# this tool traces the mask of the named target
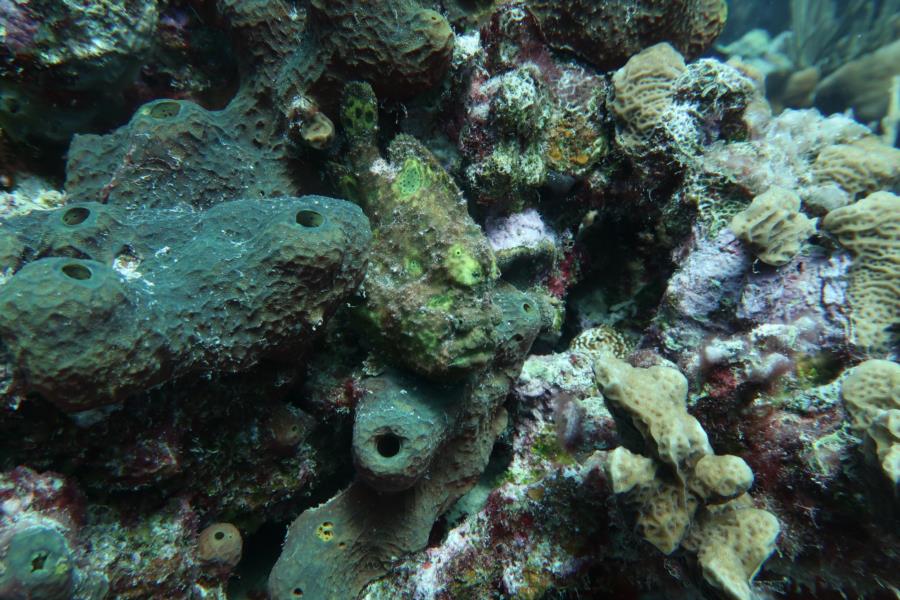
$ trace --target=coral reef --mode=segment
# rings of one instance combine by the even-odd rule
[[[584,67],[555,57],[542,38],[539,26],[533,15],[519,5],[511,4],[497,9],[478,40],[483,47],[467,68],[472,70],[464,102],[464,124],[458,138],[459,151],[466,160],[465,179],[472,199],[486,206],[490,212],[508,212],[536,202],[542,188],[566,188],[599,166],[608,153],[610,136],[605,120],[605,96],[608,85],[605,80]]]
[[[780,527],[775,515],[756,508],[743,496],[753,483],[753,474],[745,462],[737,456],[714,455],[700,423],[686,411],[687,381],[677,370],[664,366],[637,369],[601,350],[595,366],[598,385],[605,396],[640,433],[649,454],[674,473],[674,481],[659,474],[653,459],[632,453],[623,446],[610,452],[608,467],[610,481],[615,494],[626,494],[638,507],[637,527],[643,537],[665,554],[671,554],[682,544],[696,552],[705,577],[710,584],[722,590],[731,598],[749,600],[752,596],[749,584],[774,549]],[[705,504],[703,511],[694,523],[697,510]]]
[[[727,11],[724,0],[511,0],[273,0],[47,2],[0,1],[0,598],[228,600],[523,598],[879,598],[900,589],[897,490],[900,475],[898,381],[900,150],[894,147],[900,101],[895,42],[897,1],[798,0],[768,9],[755,0],[730,3],[739,18],[719,45]]]

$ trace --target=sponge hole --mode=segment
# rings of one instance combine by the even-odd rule
[[[388,458],[395,456],[400,452],[401,446],[401,439],[397,435],[390,433],[377,436],[376,441],[375,439],[377,452],[383,457]]]
[[[63,214],[62,219],[65,224],[69,226],[75,226],[80,224],[87,220],[90,215],[90,210],[84,207],[74,207],[69,209]]]
[[[315,228],[321,226],[324,221],[324,216],[316,211],[310,210],[301,210],[296,215],[296,222],[300,225],[307,228]]]
[[[83,265],[72,263],[73,264],[68,264],[62,267],[63,274],[72,279],[79,280],[87,280],[91,278],[92,274],[91,270]]]

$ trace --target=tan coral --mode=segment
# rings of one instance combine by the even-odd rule
[[[610,453],[607,469],[615,494],[628,494],[630,502],[638,507],[637,528],[643,538],[665,554],[670,554],[678,548],[690,525],[698,505],[696,497],[685,493],[680,487],[657,477],[657,463],[651,459],[633,453],[620,446]]]
[[[663,113],[671,106],[675,81],[687,69],[683,58],[669,43],[661,43],[646,49],[634,56],[612,76],[616,99],[611,104],[612,113],[625,125],[619,135],[619,143],[626,147],[639,147],[646,143],[646,139],[659,124]]]
[[[650,485],[656,479],[657,464],[651,459],[631,452],[623,447],[616,447],[609,455],[608,470],[612,484],[614,493],[620,494],[629,492],[636,488]]]
[[[762,565],[774,550],[780,530],[779,522],[774,515],[764,510],[753,508],[745,498],[740,498],[708,510],[693,529],[684,544],[687,548],[696,552],[705,579],[713,586],[721,590],[732,600],[751,600],[753,596],[750,584]]]
[[[819,153],[812,167],[812,171],[816,182],[820,184],[835,183],[853,197],[880,190],[893,189],[900,185],[900,150],[884,144],[877,138],[870,136],[849,144],[838,144],[827,147]]]
[[[842,396],[854,429],[869,439],[885,474],[895,485],[900,483],[900,419],[900,365],[891,361],[874,359],[866,361],[850,370],[842,385]]]
[[[656,454],[661,461],[672,467],[684,482],[685,474],[702,456],[713,453],[706,435],[696,418],[688,414],[686,407],[687,379],[676,369],[664,366],[655,366],[644,369],[635,368],[623,361],[605,354],[594,365],[596,381],[605,396],[619,410],[626,414],[648,443],[653,445]]]
[[[755,197],[751,204],[732,219],[730,227],[739,238],[750,246],[761,261],[772,266],[781,266],[787,264],[799,251],[803,242],[815,232],[815,220],[807,218],[800,210],[801,202],[799,197],[791,191],[783,188],[773,187],[763,194]]]
[[[769,512],[753,508],[746,493],[753,483],[753,473],[744,460],[736,456],[714,454],[699,423],[686,412],[687,385],[682,374],[674,368],[659,366],[643,369],[635,368],[607,353],[600,356],[594,366],[598,384],[607,400],[630,418],[648,446],[655,446],[662,464],[621,447],[608,453],[606,468],[614,493],[625,495],[637,509],[637,527],[642,537],[668,555],[681,547],[696,552],[706,580],[735,600],[751,599],[750,584],[761,565],[773,551],[780,528],[776,517]]]
[[[708,455],[700,459],[694,469],[694,478],[692,487],[697,494],[709,500],[732,499],[744,493],[752,486],[754,479],[752,471],[742,458],[731,455]]]
[[[854,255],[850,276],[848,295],[852,311],[851,319],[856,343],[874,353],[888,352],[892,342],[890,328],[900,322],[900,197],[887,192],[877,192],[854,204],[834,210],[825,217],[823,224],[825,229],[836,235],[841,244]]]

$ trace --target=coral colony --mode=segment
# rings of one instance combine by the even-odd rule
[[[719,599],[896,598],[900,593],[900,152],[896,147],[900,108],[900,0],[797,0],[778,6],[752,0],[277,0],[0,0],[0,600],[189,600]]]

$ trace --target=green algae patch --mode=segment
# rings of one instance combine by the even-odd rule
[[[449,294],[440,294],[432,297],[428,300],[426,306],[430,309],[448,311],[453,307],[453,297]]]
[[[356,84],[349,84],[345,93],[345,100],[341,111],[342,121],[346,134],[351,137],[365,137],[375,130],[377,123],[377,104],[374,100],[374,95],[363,87]]]
[[[455,282],[461,285],[470,287],[474,286],[483,281],[484,275],[482,268],[478,261],[469,253],[463,245],[456,244],[450,247],[447,257],[445,259],[444,264],[450,278]]]
[[[410,158],[405,161],[392,186],[392,189],[399,200],[407,200],[421,190],[426,187],[428,178],[425,166],[420,161]]]

